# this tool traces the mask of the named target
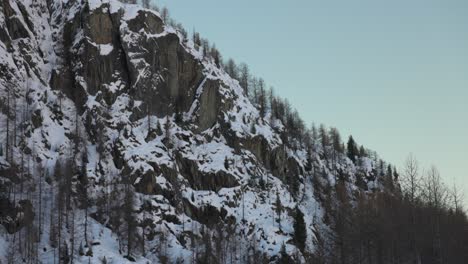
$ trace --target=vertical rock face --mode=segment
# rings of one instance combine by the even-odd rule
[[[113,25],[110,13],[108,13],[108,6],[102,6],[90,14],[87,18],[85,25],[87,25],[85,32],[86,35],[89,36],[91,41],[96,44],[113,44],[113,41],[115,32],[115,28]]]
[[[203,131],[211,127],[216,123],[218,115],[219,108],[221,107],[221,104],[219,92],[219,88],[220,84],[215,81],[210,80],[205,82],[203,86],[203,90],[200,97],[200,106],[199,110],[201,114],[198,120],[199,131]]]
[[[89,179],[88,191],[92,200],[90,230],[104,230],[89,236],[101,243],[90,258],[96,264],[106,254],[114,256],[113,263],[127,262],[118,252],[115,236],[123,236],[112,215],[103,216],[99,203],[111,195],[118,201],[123,200],[124,182],[136,191],[133,215],[139,230],[136,239],[143,240],[142,231],[145,226],[147,248],[157,248],[161,233],[167,234],[172,263],[179,257],[189,263],[192,252],[199,252],[203,235],[200,230],[225,227],[239,241],[247,242],[261,240],[262,247],[257,249],[274,262],[282,244],[287,245],[288,254],[300,254],[292,240],[292,217],[289,213],[298,205],[304,211],[307,228],[307,251],[314,252],[316,240],[314,233],[330,230],[323,222],[324,213],[313,194],[312,177],[317,177],[304,164],[309,161],[326,176],[317,181],[334,186],[332,170],[316,153],[311,154],[300,148],[291,148],[281,140],[282,124],[276,124],[269,118],[262,118],[236,81],[173,28],[163,23],[158,13],[112,0],[25,1],[13,0],[0,0],[0,49],[0,125],[4,128],[7,115],[4,105],[16,98],[16,110],[9,109],[10,121],[15,111],[25,111],[21,121],[21,142],[12,147],[12,157],[0,156],[0,181],[3,192],[17,185],[18,177],[9,172],[19,167],[14,163],[22,158],[51,173],[57,161],[71,163],[74,175],[86,174]],[[373,163],[365,159],[366,168],[358,168],[343,155],[337,165],[350,176],[348,184],[353,187],[355,171],[371,174]],[[11,233],[27,225],[25,218],[5,215],[1,209],[0,221]],[[30,216],[37,212],[33,203],[20,206],[1,195],[0,208],[20,208]],[[52,188],[36,170],[20,180],[25,185],[36,186],[38,181],[46,188]],[[160,255],[152,251],[144,255],[136,250],[138,262],[158,262]],[[284,208],[282,215],[283,229],[275,222],[277,194]],[[286,178],[295,179],[299,186],[293,194]],[[48,248],[47,239],[42,239],[40,248]],[[76,190],[78,182],[73,178],[71,185]],[[81,218],[75,220],[77,226],[83,225]],[[45,199],[54,199],[50,193]]]
[[[132,98],[143,102],[142,109],[148,109],[150,113],[161,117],[179,111],[187,111],[193,102],[195,90],[203,77],[201,62],[196,59],[181,45],[179,36],[174,31],[166,30],[160,18],[155,13],[140,11],[128,20],[124,20],[122,10],[114,13],[110,13],[111,8],[107,3],[86,13],[76,13],[74,19],[65,22],[70,39],[75,39],[66,47],[70,52],[69,56],[74,59],[72,74],[78,88],[91,95],[101,93],[110,106],[121,93],[132,94]]]

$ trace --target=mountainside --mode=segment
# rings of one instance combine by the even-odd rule
[[[295,136],[293,128],[274,116],[271,109],[264,113],[246,94],[246,89],[180,31],[166,24],[159,12],[115,1],[81,0],[1,0],[0,8],[0,193],[0,263],[20,263],[22,258],[49,264],[60,258],[60,263],[128,263],[241,263],[284,261],[302,263],[321,254],[329,256],[334,246],[333,238],[339,230],[338,220],[332,216],[344,209],[344,196],[352,207],[360,196],[382,191],[393,194],[398,174],[387,173],[387,167],[367,152],[348,156],[340,139],[329,138],[322,133]],[[302,238],[297,232],[303,219]]]

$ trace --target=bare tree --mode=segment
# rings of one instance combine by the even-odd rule
[[[416,211],[417,201],[419,194],[420,189],[421,179],[419,171],[419,165],[417,159],[411,153],[406,160],[404,167],[404,171],[403,175],[402,184],[404,194],[409,201],[410,219],[409,227],[410,237],[410,249],[412,252],[412,262],[415,263],[419,262],[420,257],[419,246],[417,242],[417,226]]]
[[[263,119],[264,118],[266,114],[267,102],[267,97],[266,93],[265,84],[264,80],[261,77],[258,82],[258,99],[257,99],[259,107],[260,115]]]
[[[330,139],[325,127],[322,123],[319,128],[319,134],[321,143],[323,159],[324,157],[325,161],[328,161],[329,157],[329,151],[330,143]]]
[[[226,72],[234,79],[239,79],[238,68],[235,62],[231,57],[227,62],[226,65]]]
[[[441,227],[441,215],[444,208],[445,208],[448,196],[448,192],[447,189],[443,183],[440,174],[438,170],[435,166],[431,166],[427,173],[424,184],[424,197],[426,201],[429,206],[433,211],[433,220],[431,221],[433,226],[432,233],[433,231],[433,255],[436,262],[434,263],[443,263],[442,250]]]
[[[126,224],[127,238],[127,255],[130,257],[132,253],[136,226],[135,217],[133,213],[134,209],[134,196],[133,187],[129,185],[126,185],[125,195],[124,202],[124,211]]]
[[[410,203],[414,205],[419,191],[420,180],[419,169],[419,165],[416,159],[413,154],[410,154],[406,160],[404,167],[404,172],[402,182],[403,191],[410,201]]]
[[[456,184],[454,183],[452,188],[450,191],[451,200],[453,209],[456,213],[459,213],[463,211],[463,209],[462,202],[464,198],[463,192],[462,192],[458,189]]]
[[[8,84],[7,83],[6,89],[7,95],[5,108],[6,116],[6,137],[5,156],[7,161],[9,161],[10,147],[10,105],[11,89],[12,89],[10,85]]]
[[[249,93],[249,84],[250,74],[249,69],[247,64],[243,63],[242,63],[239,68],[239,75],[240,73],[239,80],[240,85],[244,90],[244,92],[248,97]]]
[[[343,152],[341,137],[339,132],[337,128],[332,127],[331,129],[330,127],[330,136],[332,147],[332,153],[333,169],[335,173],[335,175],[337,174],[336,167],[337,169],[337,164],[339,156],[339,154]]]
[[[424,190],[423,194],[426,201],[431,206],[435,209],[440,209],[446,205],[447,200],[448,196],[448,192],[446,187],[443,183],[440,174],[438,170],[435,166],[431,166],[427,173],[424,183]]]
[[[192,39],[193,43],[195,44],[195,48],[197,48],[197,49],[202,46],[200,34],[194,30],[193,32]]]

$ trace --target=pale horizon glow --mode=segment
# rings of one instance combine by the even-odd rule
[[[289,100],[307,124],[321,123],[338,128],[344,138],[351,134],[358,142],[375,151],[385,160],[401,168],[410,152],[420,161],[420,167],[429,168],[432,164],[437,166],[446,184],[450,186],[456,185],[467,194],[468,186],[468,0],[453,0],[375,1],[369,0],[347,1],[342,0],[322,1],[301,0],[293,1],[242,0],[236,1],[202,0],[198,1],[176,0],[157,0],[157,5],[168,7],[172,17],[183,24],[189,32],[194,28],[218,47],[225,58],[233,57],[236,62],[246,62],[254,74],[264,78],[268,84],[274,86],[276,93]],[[468,209],[468,195],[465,195],[465,209]]]

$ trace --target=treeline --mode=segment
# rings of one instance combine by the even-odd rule
[[[468,223],[466,215],[462,207],[462,201],[461,192],[455,187],[449,188],[442,182],[441,177],[437,169],[433,167],[423,173],[419,169],[418,162],[410,155],[405,165],[402,179],[397,184],[402,186],[393,192],[386,191],[371,193],[358,193],[352,196],[348,191],[348,183],[343,180],[339,180],[333,191],[336,196],[334,207],[328,210],[331,218],[329,222],[335,233],[329,237],[318,237],[318,250],[313,257],[314,263],[432,263],[436,264],[449,263],[465,263],[468,258]]]

